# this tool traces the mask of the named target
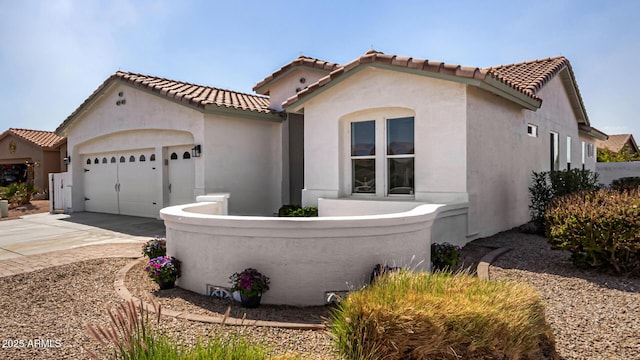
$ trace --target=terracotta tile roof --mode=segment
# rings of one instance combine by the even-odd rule
[[[289,71],[289,70],[298,66],[303,66],[324,71],[329,72],[341,67],[338,63],[333,63],[318,59],[301,55],[301,56],[290,62],[263,79],[263,80],[259,82],[253,87],[253,91],[260,93],[260,89],[280,76]]]
[[[563,57],[548,58],[513,64],[484,68],[470,67],[416,58],[392,55],[370,50],[364,55],[343,66],[337,68],[315,83],[286,100],[282,105],[286,107],[298,101],[336,79],[360,66],[375,63],[389,66],[434,73],[464,79],[476,80],[480,82],[487,82],[490,78],[509,87],[526,98],[530,98],[531,106],[537,107],[541,106],[541,100],[536,94],[543,86],[563,69],[568,67],[571,80],[576,88],[575,79],[568,60]],[[579,93],[576,89],[580,108],[585,109]]]
[[[488,74],[507,85],[532,97],[537,98],[536,93],[561,70],[565,68],[569,64],[567,59],[563,57],[556,57],[552,58],[541,59],[513,64],[487,68]]]
[[[171,80],[164,78],[128,72],[118,71],[100,85],[55,131],[59,133],[71,123],[75,117],[114,81],[121,81],[136,87],[151,91],[160,95],[203,110],[211,106],[265,114],[272,114],[273,110],[269,109],[269,101],[268,97],[243,93],[212,87]]]
[[[40,147],[45,148],[51,148],[56,146],[63,142],[66,138],[58,136],[55,132],[47,131],[10,128],[1,137],[11,134],[15,136],[19,137]]]
[[[596,144],[598,148],[605,148],[613,152],[618,152],[623,149],[626,144],[629,144],[633,153],[638,153],[639,151],[638,146],[635,141],[632,134],[617,134],[615,135],[609,135],[608,140],[602,141],[597,141]]]

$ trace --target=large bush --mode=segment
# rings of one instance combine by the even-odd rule
[[[341,356],[350,360],[405,359],[449,359],[472,358],[495,359],[517,359],[547,356],[555,357],[554,338],[550,327],[545,319],[543,306],[536,291],[530,285],[504,282],[484,281],[466,274],[434,273],[415,273],[405,270],[385,274],[369,287],[351,294],[339,304],[332,314],[330,329]]]
[[[640,191],[636,189],[627,191],[605,190],[573,194],[555,199],[550,206],[545,217],[546,221],[547,237],[553,248],[571,251],[571,260],[579,266],[601,267],[610,268],[618,272],[631,273],[640,271]]]
[[[537,172],[532,172],[532,183],[529,188],[530,202],[530,208],[532,220],[541,232],[544,231],[544,219],[545,213],[549,204],[554,198],[576,192],[590,190],[595,190],[599,188],[598,178],[598,174],[589,170],[572,169],[559,171]]]

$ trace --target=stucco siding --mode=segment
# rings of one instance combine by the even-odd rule
[[[464,85],[432,78],[372,67],[368,67],[352,75],[309,101],[305,106],[305,188],[303,192],[303,205],[315,205],[318,197],[337,197],[350,196],[350,146],[348,133],[350,121],[377,120],[377,127],[384,127],[384,119],[396,116],[414,116],[415,142],[415,200],[444,202],[466,197],[466,151],[465,98]],[[384,136],[377,135],[378,153],[383,151]],[[376,163],[376,169],[384,169],[384,163]]]
[[[470,201],[469,216],[469,233],[477,237],[485,237],[523,224],[530,221],[528,189],[533,171],[537,172],[550,170],[550,131],[557,133],[559,138],[559,169],[567,169],[567,136],[571,137],[571,153],[572,167],[578,167],[581,160],[581,147],[577,121],[562,82],[558,76],[550,81],[538,94],[543,100],[541,108],[536,111],[529,111],[487,92],[471,86],[468,87],[468,151],[467,156],[469,165],[468,180],[468,189]],[[537,137],[531,136],[526,132],[529,124],[537,126]]]
[[[256,215],[271,216],[281,206],[283,173],[282,162],[282,140],[281,123],[208,115],[206,116],[204,136],[206,140],[203,149],[205,189],[207,193],[230,193],[229,206],[229,213],[233,215]]]

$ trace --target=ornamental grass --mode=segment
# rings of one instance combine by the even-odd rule
[[[535,289],[525,284],[481,280],[464,273],[451,274],[446,272],[418,273],[404,270],[387,274],[365,289],[353,293],[340,303],[332,314],[330,328],[339,352],[346,359],[358,360],[395,359],[452,359],[469,358],[498,359],[557,358],[552,331],[545,319],[543,305]]]

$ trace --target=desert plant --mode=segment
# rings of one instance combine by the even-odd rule
[[[331,315],[330,331],[340,355],[349,360],[372,359],[443,359],[478,358],[517,359],[539,356],[544,352],[546,356],[555,357],[554,337],[544,315],[544,307],[535,289],[528,285],[508,282],[484,281],[467,274],[440,272],[432,274],[402,271],[385,274],[372,285],[352,293],[338,305]]]
[[[531,185],[529,186],[530,208],[532,220],[540,233],[544,233],[544,226],[545,222],[544,217],[549,204],[553,198],[580,191],[595,190],[599,188],[598,178],[598,174],[589,170],[570,169],[572,170],[567,170],[543,172],[533,172]]]
[[[142,250],[143,255],[150,259],[163,256],[166,256],[166,239],[158,236],[157,236],[152,239],[148,241],[143,245]]]
[[[32,184],[22,183],[13,183],[8,186],[2,189],[2,193],[0,193],[0,197],[8,200],[10,204],[15,205],[22,205],[29,204],[33,195],[37,193],[38,189]]]
[[[190,347],[180,345],[158,330],[161,316],[161,309],[158,304],[152,303],[157,315],[156,326],[149,320],[149,312],[145,311],[141,302],[137,306],[133,299],[127,303],[121,304],[117,309],[108,311],[110,322],[109,326],[101,326],[90,323],[87,327],[89,335],[104,345],[110,346],[113,350],[112,358],[127,360],[131,359],[144,360],[160,359],[193,360],[201,359],[224,360],[287,360],[300,359],[293,354],[287,355],[271,356],[268,349],[261,345],[251,343],[236,333],[214,336],[212,340],[205,343],[198,339],[194,345]],[[84,347],[92,359],[100,359],[97,355]],[[229,314],[229,309],[223,318],[226,319]]]
[[[636,189],[623,192],[612,190],[605,190],[577,193],[555,199],[551,204],[546,215],[547,238],[553,249],[570,250],[572,260],[575,265],[604,268],[610,268],[618,272],[640,272],[640,190]]]

